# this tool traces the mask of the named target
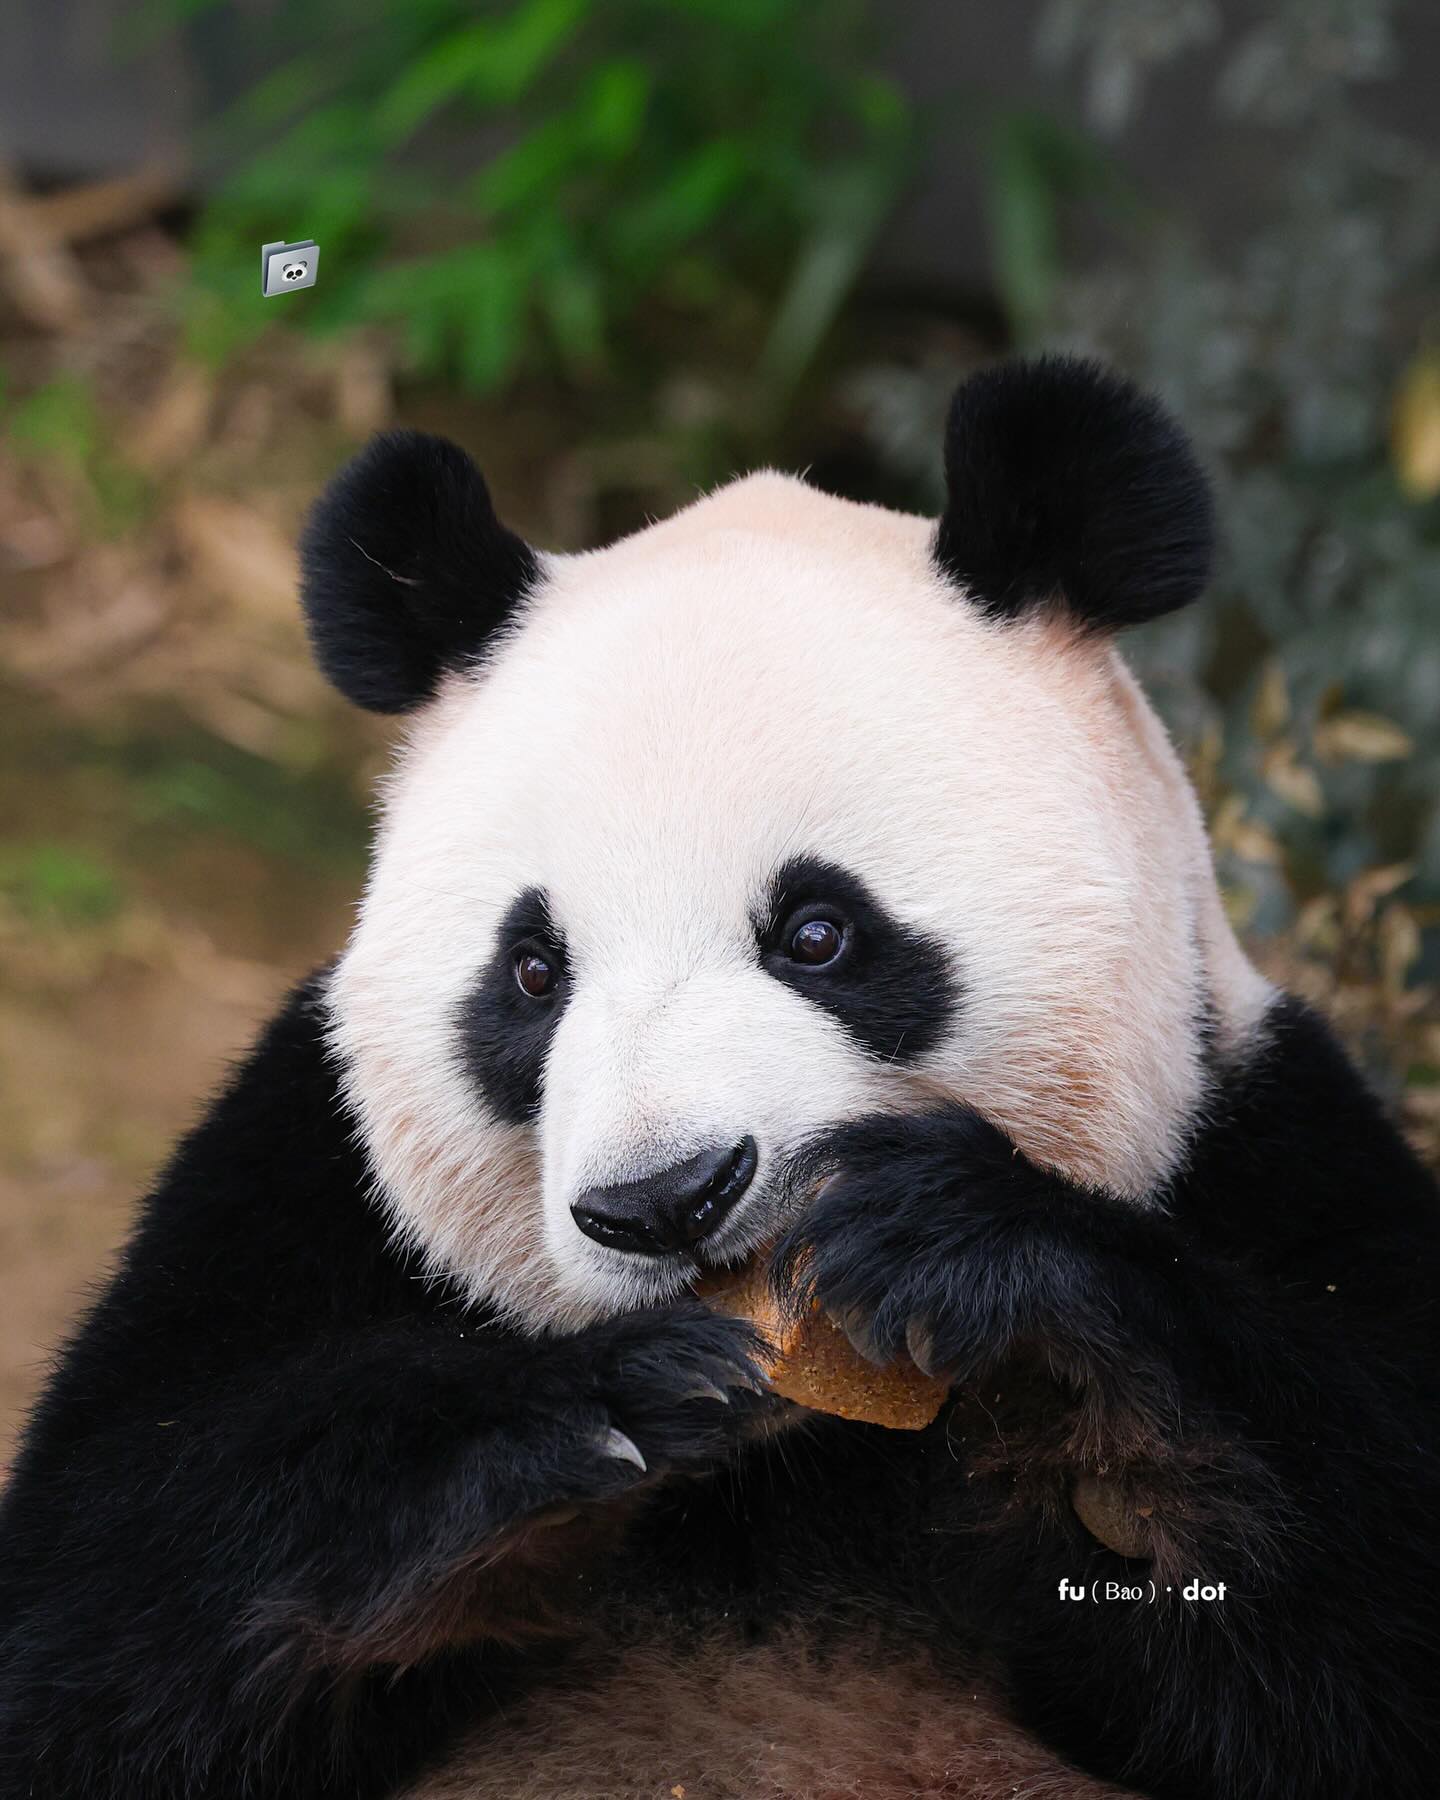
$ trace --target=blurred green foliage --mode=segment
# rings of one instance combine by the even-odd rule
[[[986,206],[992,291],[1016,346],[1099,352],[1165,395],[1197,439],[1219,486],[1224,547],[1212,601],[1135,637],[1129,650],[1193,758],[1215,821],[1222,870],[1245,920],[1263,931],[1299,926],[1320,953],[1340,955],[1349,899],[1388,937],[1377,953],[1394,979],[1423,959],[1440,972],[1440,701],[1440,157],[1395,129],[1375,88],[1402,56],[1402,0],[1031,0],[1036,71],[1071,97],[1043,108],[1007,95],[971,96],[969,166]],[[852,0],[299,0],[270,14],[275,42],[256,51],[257,17],[221,0],[154,0],[230,94],[257,75],[207,135],[213,192],[191,233],[190,344],[220,354],[274,319],[327,332],[386,327],[411,372],[495,392],[536,371],[650,396],[668,379],[670,398],[629,411],[616,433],[584,428],[595,461],[669,466],[689,481],[774,454],[786,399],[853,298],[873,246],[915,166],[923,133],[919,109],[878,70],[879,8]],[[947,370],[933,358],[884,363],[861,322],[838,397],[860,412],[885,467],[873,477],[875,496],[936,506],[946,388],[983,346],[971,335]],[[1164,77],[1204,94],[1217,142],[1247,145],[1242,216],[1218,232],[1136,170],[1126,137]],[[20,442],[108,477],[82,394],[59,383],[32,396],[13,417]],[[232,303],[237,286],[254,289],[256,244],[280,236],[315,235],[327,254],[322,284],[282,310]],[[725,441],[705,463],[693,444],[727,407]],[[1077,258],[1071,225],[1082,211],[1105,226]],[[704,366],[711,386],[677,398],[681,376]],[[734,399],[742,389],[769,397],[771,412]]]
[[[274,14],[270,72],[224,112],[204,141],[220,179],[193,236],[197,282],[190,295],[192,347],[219,356],[263,322],[232,299],[255,282],[255,246],[278,237],[314,236],[325,251],[323,280],[287,317],[322,332],[376,324],[398,330],[410,369],[486,391],[535,366],[590,378],[636,347],[637,305],[656,300],[701,323],[762,293],[769,330],[758,356],[765,378],[786,387],[806,369],[848,294],[912,164],[917,131],[911,106],[867,56],[870,20],[862,0],[448,0],[297,0]],[[208,26],[222,33],[208,54],[223,57],[231,8],[184,0],[201,52]],[[261,22],[246,16],[250,45]]]
[[[149,495],[146,480],[116,447],[100,416],[91,383],[79,372],[65,370],[22,396],[13,395],[0,379],[0,435],[23,461],[56,468],[84,498],[89,513],[88,524],[100,536],[115,537],[131,529],[142,520]]]
[[[1295,927],[1320,956],[1341,956],[1349,895],[1383,934],[1389,976],[1440,975],[1440,631],[1440,161],[1432,147],[1396,132],[1371,84],[1397,69],[1405,7],[1394,0],[1059,0],[1038,7],[1034,53],[1041,72],[1073,79],[1078,118],[1004,118],[987,167],[996,287],[1018,346],[1100,354],[1164,395],[1196,439],[1217,481],[1224,547],[1208,602],[1135,635],[1125,646],[1195,761],[1212,813],[1222,872],[1245,922],[1263,932]],[[1161,73],[1201,87],[1217,139],[1250,147],[1242,219],[1208,232],[1182,196],[1136,195],[1106,164],[1125,161],[1128,133]],[[882,455],[934,507],[942,497],[938,455],[946,385],[935,367],[875,366],[851,385]],[[1076,198],[1105,208],[1101,250],[1082,261],[1066,245]]]
[[[1149,0],[1051,0],[1042,18],[1042,51],[1063,60],[1085,57],[1090,125],[1115,133],[1144,101],[1150,74],[1203,47],[1216,130],[1254,133],[1259,206],[1254,227],[1217,252],[1190,220],[1170,217],[1129,250],[1057,288],[1049,338],[1118,356],[1175,404],[1209,456],[1220,483],[1225,546],[1212,603],[1155,629],[1137,645],[1137,657],[1192,743],[1204,746],[1233,801],[1225,860],[1263,928],[1307,917],[1325,935],[1324,901],[1377,866],[1414,866],[1407,894],[1427,924],[1440,893],[1440,504],[1423,465],[1425,432],[1440,429],[1440,404],[1432,383],[1427,424],[1424,349],[1440,329],[1440,157],[1394,130],[1365,89],[1397,68],[1405,8],[1395,0],[1268,0],[1226,10],[1195,0],[1166,14],[1173,31],[1157,34]],[[1411,429],[1393,429],[1409,394]]]
[[[295,866],[353,872],[364,865],[365,811],[337,771],[326,767],[302,772],[224,744],[176,731],[172,737],[129,745],[113,760],[124,783],[133,826],[156,843],[202,830],[222,834]]]
[[[1124,173],[1122,165],[1087,133],[1045,111],[1028,107],[997,107],[981,147],[980,170],[995,290],[1018,343],[1042,336],[1052,316],[1066,271],[1063,227],[1077,203],[1089,202],[1112,220],[1135,226],[1144,222],[1147,212],[1140,190]]]
[[[88,850],[64,843],[42,842],[18,847],[0,848],[0,897],[9,902],[30,924],[66,929],[107,922],[118,914],[125,903],[124,889],[115,875]]]

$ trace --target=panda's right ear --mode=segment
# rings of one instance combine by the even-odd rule
[[[1082,630],[1105,634],[1158,617],[1196,599],[1207,581],[1215,536],[1209,485],[1181,428],[1158,403],[1124,378],[1086,359],[1052,355],[982,369],[960,386],[951,404],[945,450],[948,501],[932,547],[936,565],[988,617],[1003,623],[1045,608],[1062,608]]]
[[[348,699],[383,714],[409,711],[434,694],[444,673],[472,660],[539,576],[537,553],[497,520],[484,479],[469,455],[450,441],[411,430],[380,434],[334,477],[309,514],[300,542],[302,602],[311,644],[320,669]]]

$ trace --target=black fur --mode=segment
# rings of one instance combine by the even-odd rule
[[[483,476],[466,453],[445,439],[409,430],[380,434],[335,476],[312,510],[301,539],[302,602],[316,660],[331,682],[353,703],[385,714],[408,711],[433,695],[443,673],[473,660],[538,577],[535,551],[497,521]]]
[[[755,1380],[749,1330],[692,1302],[660,1314],[632,1315],[549,1344],[521,1343],[434,1289],[390,1246],[324,1050],[321,1011],[309,987],[296,996],[206,1121],[183,1146],[148,1208],[112,1285],[73,1341],[33,1420],[0,1515],[0,1795],[49,1800],[384,1795],[488,1692],[498,1704],[513,1689],[514,1641],[543,1628],[555,1597],[523,1587],[526,1564],[554,1552],[549,1532],[522,1530],[559,1502],[613,1507],[645,1480],[606,1438],[616,1428],[643,1445],[651,1476],[710,1461],[723,1451],[732,1410],[693,1396]],[[480,1655],[455,1648],[444,1595],[459,1583],[469,1611],[502,1643]],[[509,1542],[512,1566],[491,1577],[483,1555]]]
[[[547,896],[534,887],[522,893],[510,907],[497,932],[493,954],[461,1006],[458,1023],[459,1049],[468,1073],[497,1115],[511,1124],[522,1124],[535,1118],[540,1105],[545,1057],[553,1032],[568,999],[571,986],[563,937],[552,917]],[[537,999],[523,993],[515,977],[515,958],[521,946],[542,947],[559,974],[553,993]]]
[[[1440,1385],[1440,1196],[1320,1021],[1295,1000],[1271,1012],[1266,1051],[1222,1092],[1181,1176],[1145,1209],[1076,1187],[1027,1161],[993,1125],[958,1103],[919,1119],[863,1118],[834,1133],[795,1168],[796,1182],[835,1177],[777,1250],[774,1275],[795,1306],[817,1297],[881,1358],[912,1351],[973,1394],[969,1421],[949,1429],[978,1507],[999,1523],[985,1546],[954,1553],[958,1624],[1005,1648],[1021,1718],[1073,1760],[1165,1800],[1421,1795],[1433,1790],[1440,1745]],[[1121,1485],[1150,1543],[1146,1562],[1129,1562],[1085,1537],[1065,1505],[1073,1477],[1089,1471]],[[1155,1604],[1059,1603],[1058,1579],[1158,1583]],[[1186,1581],[1226,1582],[1224,1602],[1184,1599]]]
[[[863,1047],[880,1059],[904,1064],[921,1056],[935,1044],[950,1024],[960,1000],[946,947],[892,917],[856,875],[811,856],[792,857],[774,876],[757,932],[764,968],[777,980],[835,1017]],[[832,963],[818,966],[799,964],[785,954],[785,945],[799,923],[820,916],[849,927],[843,950]]]
[[[1215,535],[1209,487],[1180,428],[1156,401],[1101,366],[1070,357],[1052,356],[985,369],[962,384],[951,403],[945,450],[948,500],[933,546],[936,564],[990,616],[1009,620],[1043,604],[1061,605],[1087,628],[1107,633],[1167,613],[1196,599],[1207,580]]]
[[[175,1159],[106,1294],[71,1345],[34,1418],[0,1517],[0,1794],[37,1800],[297,1800],[386,1794],[469,1721],[558,1676],[574,1681],[626,1640],[684,1642],[721,1622],[759,1635],[804,1619],[821,1645],[864,1620],[962,1659],[978,1644],[1003,1655],[1022,1716],[1075,1760],[1167,1800],[1416,1800],[1431,1793],[1440,1733],[1437,1208],[1436,1192],[1318,1021],[1293,1002],[1275,1012],[1264,1053],[1223,1088],[1183,1176],[1146,1211],[1068,1186],[963,1107],[844,1126],[796,1173],[836,1175],[779,1260],[887,1351],[908,1341],[957,1373],[954,1409],[919,1435],[816,1419],[801,1440],[746,1437],[748,1335],[692,1307],[623,1318],[563,1340],[524,1341],[425,1281],[386,1238],[307,986]],[[1153,1533],[1151,1565],[1127,1563],[1086,1535],[1066,1500],[1076,1473],[1100,1469],[1124,1486]],[[1155,1606],[1064,1605],[1057,1584],[1153,1575],[1163,1590]],[[1171,1578],[1227,1582],[1224,1603],[1184,1602]],[[602,1453],[611,1428],[640,1445],[650,1473]],[[573,1525],[544,1523],[562,1503],[581,1507]]]

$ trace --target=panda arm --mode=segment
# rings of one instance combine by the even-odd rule
[[[1434,1187],[1316,1017],[1288,1000],[1272,1014],[1264,1047],[1224,1095],[1173,1190],[1144,1206],[1080,1188],[1028,1161],[998,1129],[959,1105],[916,1119],[874,1117],[842,1128],[815,1159],[835,1177],[779,1250],[776,1267],[845,1321],[862,1345],[881,1357],[915,1354],[974,1393],[982,1423],[973,1440],[949,1421],[957,1551],[942,1539],[935,1572],[956,1610],[1006,1649],[1021,1715],[1075,1761],[1159,1795],[1307,1797],[1430,1792],[1440,1735],[1440,1630],[1433,1601],[1440,1579],[1440,1411],[1436,1387],[1440,1212]],[[1143,1512],[1143,1553],[1133,1560],[1095,1543],[1070,1510],[1071,1482],[1100,1477]],[[1143,1602],[1093,1601],[1095,1581],[1143,1587]],[[1033,1410],[1017,1420],[1002,1406],[1016,1376]],[[1185,1599],[1186,1583],[1226,1584],[1225,1600]],[[1086,1593],[1080,1604],[1058,1598],[1063,1578]]]
[[[157,1800],[200,1793],[293,1796],[384,1793],[412,1757],[435,1753],[451,1711],[501,1690],[529,1644],[566,1631],[577,1572],[621,1525],[648,1473],[723,1453],[728,1409],[700,1396],[752,1378],[744,1331],[696,1306],[609,1322],[565,1339],[528,1343],[440,1298],[390,1246],[366,1199],[364,1178],[326,1061],[314,995],[301,993],[180,1155],[152,1201],[116,1278],[66,1353],[34,1417],[0,1516],[0,1796]],[[579,1504],[579,1518],[560,1523],[556,1509]]]

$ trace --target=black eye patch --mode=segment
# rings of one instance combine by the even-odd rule
[[[756,932],[762,963],[769,974],[837,1019],[867,1051],[887,1061],[905,1063],[919,1057],[939,1040],[958,1009],[961,995],[944,945],[892,917],[857,876],[813,857],[796,857],[785,864],[772,879]],[[816,935],[809,929],[817,919],[838,927],[844,941],[839,953],[822,961],[808,961],[795,953]]]
[[[507,1123],[522,1124],[534,1120],[540,1106],[546,1050],[571,989],[563,939],[554,924],[546,895],[536,887],[519,894],[499,926],[492,956],[458,1009],[456,1025],[459,1050],[467,1073],[494,1112]],[[516,963],[527,952],[542,954],[555,973],[552,989],[539,999],[526,992],[517,978]]]

